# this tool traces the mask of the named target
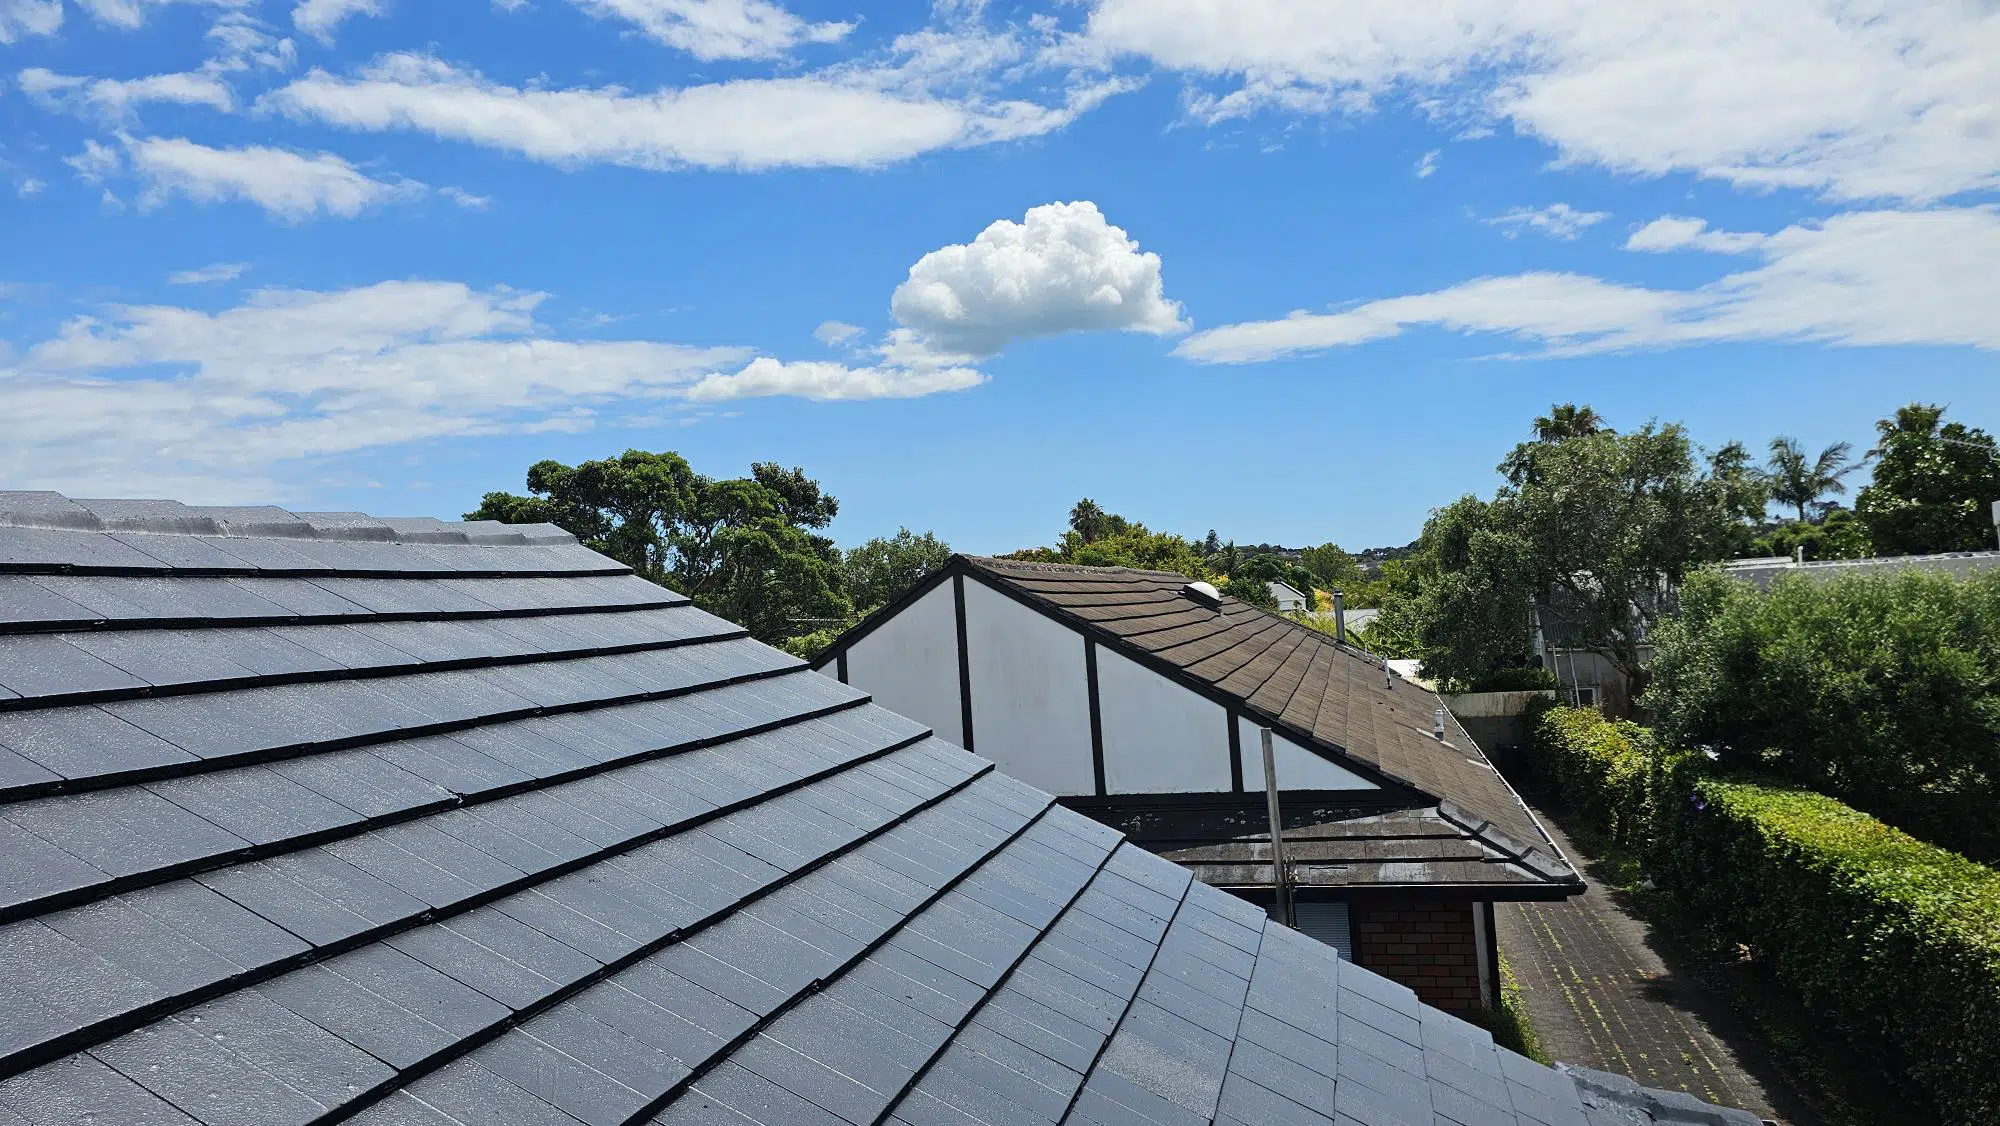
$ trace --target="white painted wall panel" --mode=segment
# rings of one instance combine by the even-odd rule
[[[848,682],[872,694],[876,704],[931,727],[939,737],[963,745],[953,582],[947,580],[855,643],[847,653]]]
[[[965,586],[974,740],[976,751],[1016,778],[1059,795],[1086,795],[1096,793],[1090,740],[1088,695],[1083,636],[970,578]]]
[[[1220,705],[1100,645],[1098,652],[1100,714],[1108,790],[1113,793],[1164,793],[1230,791],[1227,714]]]
[[[1280,787],[1284,790],[1376,790],[1377,785],[1274,731],[1273,738],[1273,754]],[[1246,716],[1238,716],[1239,738],[1243,761],[1245,790],[1259,793],[1265,788],[1258,722]]]

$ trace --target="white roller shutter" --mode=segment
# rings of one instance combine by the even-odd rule
[[[1348,903],[1331,901],[1300,901],[1293,905],[1298,930],[1336,949],[1342,959],[1352,961],[1352,944]]]

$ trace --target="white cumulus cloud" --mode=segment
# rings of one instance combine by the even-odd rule
[[[384,14],[385,8],[382,0],[301,0],[292,11],[293,24],[300,31],[311,36],[323,44],[332,44],[334,32],[340,23],[356,15],[378,17]]]
[[[1386,98],[1407,97],[1434,114],[1474,125],[1499,121],[1557,147],[1563,159],[1647,176],[1682,171],[1750,187],[1792,186],[1843,199],[1894,198],[1923,201],[2000,186],[2000,7],[1983,3],[1891,3],[1886,0],[1786,0],[1720,5],[1701,0],[1612,5],[1591,0],[1537,0],[1533,2],[1354,0],[1335,6],[1312,0],[1097,0],[1071,53],[1077,59],[1139,57],[1204,84],[1190,105],[1196,116],[1213,120],[1260,111],[1366,113]]]
[[[242,275],[249,267],[247,263],[237,262],[223,262],[199,268],[174,272],[168,276],[168,283],[178,285],[203,285],[230,281]]]
[[[237,200],[253,202],[275,217],[296,221],[325,214],[349,218],[378,203],[422,193],[422,185],[411,182],[389,182],[370,178],[341,157],[328,153],[306,155],[271,147],[213,148],[179,138],[144,138],[127,142],[130,164],[145,186],[140,205],[154,207],[177,195],[201,204]]]
[[[1657,348],[1723,341],[1811,342],[1832,345],[1953,345],[2000,351],[2000,278],[1991,265],[2000,259],[2000,206],[1915,211],[1857,211],[1783,229],[1738,248],[1761,256],[1761,264],[1692,289],[1654,289],[1572,274],[1538,273],[1479,279],[1430,293],[1371,301],[1343,311],[1323,314],[1299,312],[1278,320],[1230,325],[1195,334],[1182,342],[1175,353],[1202,363],[1249,363],[1300,355],[1392,337],[1411,327],[1430,326],[1463,333],[1497,334],[1544,347],[1544,355]]]
[[[1077,331],[1121,330],[1165,334],[1186,330],[1180,305],[1164,297],[1159,255],[1144,251],[1120,228],[1110,225],[1092,201],[1046,204],[1029,209],[1021,222],[997,219],[968,244],[946,246],[922,257],[892,295],[891,309],[898,322],[942,352],[984,356],[1000,352],[1011,340]]]
[[[703,60],[777,58],[801,43],[832,43],[844,38],[854,25],[841,22],[808,23],[786,9],[767,0],[573,0],[579,7],[600,18],[620,19],[636,25],[646,36]]]
[[[1721,253],[1739,253],[1754,249],[1763,244],[1768,236],[1756,232],[1740,233],[1709,229],[1706,221],[1698,218],[1671,216],[1663,216],[1644,225],[1634,232],[1623,246],[1626,250],[1646,252],[1666,252],[1690,249]]]
[[[1610,217],[1608,212],[1578,211],[1566,203],[1558,203],[1538,208],[1517,208],[1485,220],[1488,225],[1500,227],[1509,238],[1516,237],[1523,228],[1532,229],[1561,240],[1574,240],[1585,229]]]

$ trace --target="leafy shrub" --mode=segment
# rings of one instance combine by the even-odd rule
[[[1860,1048],[1876,1053],[1929,1097],[1941,1122],[1985,1124],[2000,1118],[2000,873],[1909,836],[1832,798],[1808,791],[1710,777],[1694,783],[1690,800],[1673,809],[1669,866],[1661,873],[1693,923],[1717,941],[1747,943],[1810,1009],[1829,1020]]]
[[[1963,580],[1932,572],[1910,571],[1816,581],[1801,575],[1784,576],[1766,594],[1717,574],[1697,575],[1682,590],[1682,614],[1657,630],[1653,683],[1644,700],[1657,716],[1661,738],[1675,745],[1712,747],[1726,765],[1776,774],[1841,799],[1931,841],[1986,861],[2000,860],[2000,572]]]
[[[1931,1101],[1939,1121],[1967,1126],[2000,1120],[2000,873],[1907,835],[1826,795],[1721,773],[1702,753],[1663,752],[1644,730],[1585,709],[1553,707],[1535,720],[1534,768],[1539,778],[1577,811],[1647,858],[1656,880],[1691,931],[1713,948],[1751,947],[1811,1010],[1905,1078]]]
[[[1649,731],[1633,722],[1609,719],[1591,708],[1543,707],[1530,715],[1535,747],[1529,763],[1539,785],[1566,805],[1631,848],[1644,854],[1651,840],[1656,776],[1665,766]]]

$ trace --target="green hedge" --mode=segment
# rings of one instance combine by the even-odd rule
[[[1642,730],[1583,709],[1549,710],[1536,724],[1536,770],[1577,809],[1648,859],[1654,877],[1693,931],[1718,946],[1748,945],[1816,1013],[1927,1095],[1940,1121],[1967,1125],[2000,1122],[2000,873],[1909,836],[1822,794],[1713,774],[1703,755],[1657,753]]]

